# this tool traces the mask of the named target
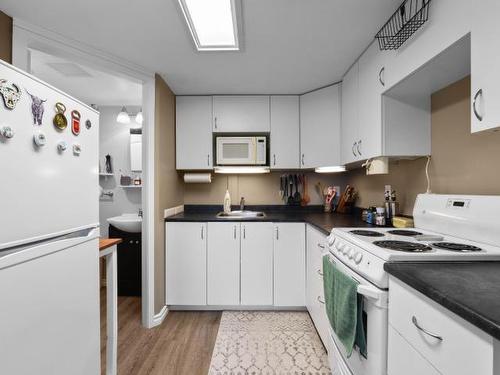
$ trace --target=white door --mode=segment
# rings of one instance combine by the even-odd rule
[[[358,135],[359,111],[358,107],[359,101],[359,65],[357,61],[345,75],[342,82],[342,111],[341,144],[342,164],[347,164],[358,160],[359,156],[357,149],[359,139]]]
[[[299,100],[299,96],[271,96],[270,101],[271,107],[271,114],[270,159],[270,165],[271,169],[296,169],[300,168],[299,158],[300,154],[300,125]]]
[[[312,168],[324,166],[333,166],[340,165],[340,134],[341,112],[340,95],[341,97],[341,85],[337,84],[300,96],[300,103],[301,155],[301,168]]]
[[[207,301],[208,305],[239,305],[240,301],[240,223],[232,222],[210,222],[208,225],[208,250],[207,295]]]
[[[364,52],[359,61],[359,91],[358,100],[359,112],[357,145],[356,150],[360,159],[367,159],[382,155],[382,94],[385,89],[385,75],[384,54],[379,48],[378,42],[374,41],[368,49]]]
[[[305,224],[301,223],[274,223],[274,306],[305,306]]]
[[[472,133],[500,127],[500,52],[497,43],[493,42],[500,40],[500,29],[498,21],[498,16],[500,13],[500,2],[496,0],[484,0],[474,5],[474,10],[472,16],[473,24],[471,38],[471,129]]]
[[[166,226],[167,288],[167,305],[206,305],[206,287],[207,223],[168,222]]]
[[[231,96],[213,96],[213,132],[270,132],[270,113],[269,96],[242,96],[235,95]]]
[[[176,96],[176,168],[182,170],[201,170],[212,169],[213,165],[212,146],[212,97],[208,96]]]
[[[241,305],[260,306],[267,306],[273,305],[273,224],[269,222],[255,222],[253,223],[241,223],[241,304]]]

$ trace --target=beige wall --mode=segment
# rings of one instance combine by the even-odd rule
[[[154,257],[155,293],[154,301],[155,309],[155,314],[159,313],[165,303],[165,242],[164,209],[177,206],[183,204],[183,189],[182,182],[175,168],[175,96],[161,77],[157,75],[155,86],[155,179],[155,253]]]
[[[280,177],[281,173],[275,172],[269,174],[255,175],[229,175],[231,176],[217,174],[213,175],[212,184],[184,184],[184,204],[218,204],[222,205],[226,189],[228,186],[232,199],[232,204],[239,204],[240,198],[245,197],[246,204],[256,204],[267,205],[284,204],[279,195],[280,185]],[[321,175],[313,173],[307,174],[309,195],[311,198],[311,204],[322,204],[322,199],[314,187],[315,184],[320,181],[324,184],[341,186],[345,185],[346,178],[341,175]]]
[[[433,94],[432,99],[432,160],[430,168],[431,182],[431,189],[433,193],[453,194],[491,194],[500,195],[500,176],[498,164],[500,160],[500,132],[485,132],[477,134],[470,134],[470,76]],[[359,191],[359,198],[357,205],[363,207],[376,204],[380,204],[383,200],[384,184],[391,184],[398,192],[400,202],[405,214],[411,214],[417,193],[426,192],[425,167],[425,158],[413,161],[401,161],[391,166],[389,175],[383,176],[366,176],[362,170],[353,171],[348,173],[349,183],[353,184]]]
[[[12,62],[12,18],[8,16],[4,13],[0,11],[0,59],[10,63]]]

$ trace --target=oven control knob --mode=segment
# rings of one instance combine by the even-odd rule
[[[362,260],[363,256],[363,254],[358,252],[358,253],[355,254],[354,259],[354,260],[356,264],[360,264]]]
[[[351,249],[346,249],[346,251],[344,253],[345,256],[349,257],[352,255],[350,255],[352,251]]]
[[[355,253],[355,251],[354,250],[350,250],[348,254],[349,259],[352,259],[350,260],[354,259]]]
[[[331,234],[328,238],[328,244],[330,247],[333,246],[333,245],[335,241],[335,237],[332,235]]]

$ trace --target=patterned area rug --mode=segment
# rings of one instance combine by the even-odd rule
[[[326,352],[307,312],[270,312],[228,311],[223,312],[210,366],[209,375],[331,375]]]

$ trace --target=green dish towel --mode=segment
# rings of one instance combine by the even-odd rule
[[[330,260],[328,255],[323,256],[323,279],[325,298],[325,304],[326,312],[332,328],[336,335],[343,345],[349,358],[355,345],[359,348],[362,355],[367,356],[367,350],[366,337],[363,324],[363,297],[357,295],[357,288],[359,283],[339,270]]]

